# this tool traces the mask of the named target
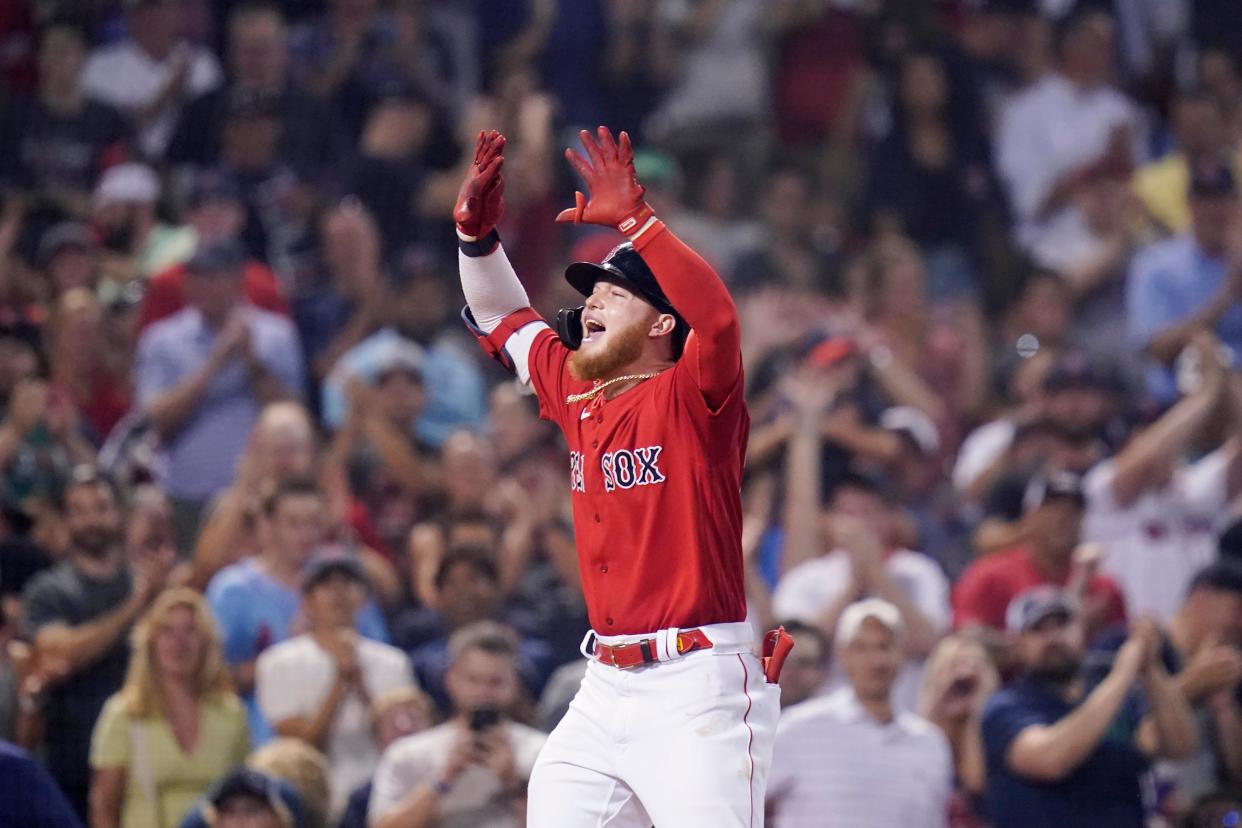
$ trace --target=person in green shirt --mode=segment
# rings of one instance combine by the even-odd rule
[[[245,710],[232,688],[209,607],[199,593],[185,588],[164,591],[136,628],[128,673],[123,688],[106,703],[93,734],[90,759],[93,775],[90,797],[91,824],[96,828],[168,828],[175,827],[216,779],[244,759],[249,747]]]

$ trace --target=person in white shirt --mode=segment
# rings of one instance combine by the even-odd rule
[[[849,685],[824,698],[807,701],[784,712],[778,729],[767,795],[767,811],[774,828],[892,828],[943,828],[947,825],[948,803],[953,781],[953,764],[949,745],[940,730],[917,715],[899,709],[892,694],[902,660],[905,631],[899,609],[888,602],[873,598],[852,604],[842,613],[833,645],[849,676]]]
[[[405,654],[397,648],[361,637],[356,631],[354,620],[366,599],[366,577],[355,556],[330,547],[310,560],[303,574],[303,610],[310,632],[269,648],[259,657],[256,669],[256,694],[260,710],[280,736],[300,738],[324,752],[328,763],[332,812],[339,815],[353,790],[366,782],[378,763],[379,755],[370,713],[372,700],[414,683],[411,666]]]
[[[915,710],[921,686],[923,660],[950,625],[949,582],[937,563],[922,553],[893,547],[888,543],[889,510],[876,485],[866,478],[853,474],[837,484],[822,515],[817,516],[827,554],[806,561],[787,571],[777,583],[772,602],[775,618],[793,619],[818,628],[829,641],[834,639],[842,612],[851,603],[867,596],[882,598],[897,606],[907,632],[903,645],[907,661],[901,667],[894,698],[902,710]],[[840,661],[830,662],[826,687],[831,692],[847,683]]]
[[[1135,617],[1148,616],[1167,622],[1176,614],[1196,573],[1217,557],[1216,537],[1230,518],[1228,504],[1242,492],[1242,444],[1236,430],[1242,409],[1242,389],[1237,378],[1215,357],[1220,345],[1212,335],[1201,334],[1194,345],[1203,356],[1199,385],[1150,426],[1137,433],[1114,459],[1098,464],[1083,481],[1088,504],[1083,523],[1083,539],[1103,545],[1100,569],[1114,578],[1122,589],[1128,610]],[[1194,445],[1205,437],[1222,405],[1232,409],[1232,435],[1212,452],[1192,463],[1185,460]]]
[[[547,735],[512,720],[508,714],[519,700],[520,684],[516,666],[517,638],[511,630],[495,622],[481,621],[457,631],[449,640],[450,662],[445,683],[455,715],[442,725],[396,742],[385,751],[374,777],[369,816],[371,828],[517,828],[525,824],[525,790],[537,756]]]
[[[138,141],[143,153],[153,159],[161,158],[175,128],[177,115],[184,102],[214,89],[221,83],[222,73],[218,62],[209,50],[182,39],[178,30],[182,20],[178,4],[170,0],[126,0],[128,38],[113,44],[100,47],[89,58],[83,73],[83,87],[88,97],[116,108],[129,115],[138,132]]]
[[[1103,168],[1128,169],[1137,159],[1142,136],[1137,110],[1130,100],[1110,84],[1115,27],[1111,16],[1097,9],[1074,13],[1060,28],[1058,69],[1014,97],[1002,113],[997,136],[997,165],[1017,220],[1017,241],[1029,251],[1038,247],[1042,236],[1072,207],[1072,199],[1081,182]]]

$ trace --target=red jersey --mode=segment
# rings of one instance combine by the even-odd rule
[[[1030,588],[1049,583],[1063,588],[1069,576],[1069,571],[1060,579],[1048,579],[1031,558],[1029,550],[1021,547],[995,553],[973,563],[963,572],[953,590],[952,599],[955,628],[977,624],[1004,630],[1007,607],[1013,599]],[[1118,585],[1109,577],[1097,574],[1087,585],[1087,596],[1106,602],[1108,610],[1105,620],[1108,625],[1126,623],[1124,598]]]
[[[670,301],[693,329],[676,365],[614,397],[567,404],[566,396],[591,389],[593,383],[572,379],[567,367],[570,352],[550,329],[538,332],[526,361],[543,417],[559,424],[570,448],[570,478],[576,540],[583,590],[592,627],[601,635],[633,634],[745,620],[746,609],[741,541],[741,478],[750,420],[744,399],[736,310],[720,278],[704,260],[657,222],[634,243]]]

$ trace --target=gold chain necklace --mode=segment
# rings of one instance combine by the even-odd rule
[[[589,391],[566,396],[566,403],[570,404],[594,398],[597,394],[612,385],[627,381],[641,381],[656,377],[662,372],[651,372],[653,373],[636,374],[620,376],[604,382],[599,382]]]

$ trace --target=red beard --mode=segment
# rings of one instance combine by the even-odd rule
[[[571,354],[568,364],[571,375],[578,380],[603,380],[620,373],[620,369],[635,362],[641,357],[646,333],[646,323],[639,323],[624,329],[612,331],[610,340],[605,346],[594,349],[589,353],[579,350]]]

